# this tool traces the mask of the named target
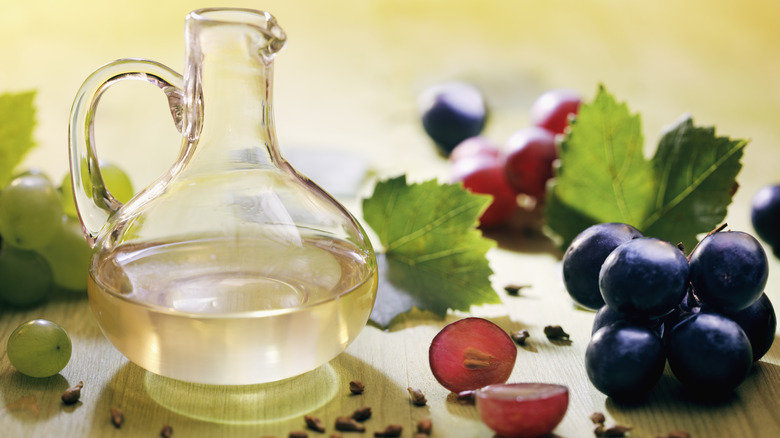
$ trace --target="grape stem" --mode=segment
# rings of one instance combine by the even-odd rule
[[[711,231],[707,233],[706,237],[715,234],[724,230],[728,225],[728,223],[723,223],[723,224],[717,227]],[[690,262],[690,256],[696,249],[699,246],[700,240],[694,247],[692,251],[689,253],[687,257]]]

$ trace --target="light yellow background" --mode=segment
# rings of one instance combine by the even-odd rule
[[[0,0],[0,92],[36,89],[39,125],[35,135],[39,145],[24,164],[39,166],[58,179],[67,172],[67,128],[71,102],[83,80],[100,65],[121,57],[150,58],[182,71],[184,55],[183,22],[186,12],[199,7],[225,5],[265,9],[275,14],[290,40],[276,61],[275,112],[281,151],[296,149],[339,150],[365,158],[376,176],[392,176],[405,172],[414,180],[447,177],[447,167],[422,131],[416,111],[416,97],[425,86],[448,79],[470,80],[484,90],[494,112],[485,134],[502,144],[513,131],[527,126],[530,104],[542,91],[557,87],[574,88],[590,99],[600,83],[642,116],[649,155],[663,128],[688,112],[697,124],[717,126],[719,134],[748,139],[740,185],[727,219],[732,228],[750,231],[749,200],[761,185],[780,181],[780,25],[780,3],[772,0],[736,2],[691,1],[561,0],[542,1],[344,0],[199,2],[158,0],[110,1]],[[779,436],[777,413],[780,408],[780,347],[775,346],[728,403],[705,406],[687,401],[668,377],[648,405],[620,406],[591,387],[581,364],[593,314],[572,309],[560,280],[558,259],[543,251],[545,243],[513,234],[502,238],[501,247],[490,253],[495,285],[505,304],[473,310],[477,314],[491,316],[506,329],[528,328],[532,336],[531,349],[520,349],[512,380],[554,381],[569,385],[572,397],[569,412],[556,433],[567,437],[592,436],[589,413],[604,410],[609,420],[634,425],[635,437],[655,436],[678,428],[697,436]],[[289,430],[303,428],[300,418],[259,425],[223,425],[175,414],[150,399],[157,393],[182,389],[156,381],[125,359],[101,336],[84,298],[58,300],[29,311],[0,310],[0,343],[23,320],[42,316],[62,322],[74,340],[74,358],[59,377],[42,381],[24,378],[12,369],[0,344],[0,436],[155,436],[164,422],[173,424],[176,437],[285,435]],[[346,352],[331,364],[339,390],[352,378],[362,378],[369,388],[361,400],[339,395],[313,412],[328,419],[349,413],[361,403],[375,406],[370,432],[392,422],[404,424],[406,437],[415,421],[427,415],[434,420],[434,436],[491,437],[472,409],[446,402],[447,392],[434,381],[426,361],[427,346],[444,321],[408,318],[388,333],[369,326]],[[159,90],[142,83],[120,84],[105,95],[96,120],[99,155],[125,166],[137,187],[145,186],[168,167],[178,152],[179,140]],[[62,409],[57,398],[63,389],[81,379],[86,381],[83,404],[73,409]],[[542,327],[560,323],[573,336],[571,346],[554,345],[544,339]],[[772,257],[767,294],[780,304],[779,263]],[[107,414],[111,404],[125,408],[128,422],[122,431],[109,426]],[[406,387],[422,387],[430,402],[424,409],[409,407]],[[523,298],[509,298],[500,290],[508,283],[530,284]],[[258,414],[270,419],[279,414],[272,402]],[[213,405],[218,414],[227,401],[216,394]],[[303,398],[317,396],[317,384]]]

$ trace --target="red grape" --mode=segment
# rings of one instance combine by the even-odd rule
[[[533,124],[548,130],[556,134],[563,133],[568,124],[569,114],[577,114],[581,101],[581,97],[577,92],[566,89],[554,89],[546,92],[539,96],[532,106],[530,118]]]
[[[507,222],[514,214],[518,207],[517,196],[507,181],[504,168],[504,160],[500,157],[491,156],[486,154],[463,157],[453,163],[451,169],[453,182],[462,182],[464,187],[472,193],[488,194],[493,197],[492,202],[480,217],[480,226],[489,227],[500,225]]]
[[[554,430],[563,418],[567,410],[569,401],[569,392],[567,387],[562,385],[542,383],[517,383],[513,384],[498,384],[486,386],[476,391],[476,405],[483,422],[500,436],[510,438],[529,438],[546,436]]]
[[[494,323],[482,318],[471,317],[459,320],[444,327],[433,339],[429,351],[429,363],[434,377],[446,388],[455,393],[481,388],[487,385],[506,382],[513,369],[517,354],[517,348],[508,334]]]
[[[506,154],[505,169],[508,182],[516,192],[526,194],[538,200],[544,199],[547,182],[553,175],[553,164],[558,155],[556,146],[555,135],[549,131],[539,127],[533,126],[516,132],[509,139],[506,146]]]
[[[496,158],[500,158],[502,153],[499,147],[483,136],[477,136],[468,138],[457,145],[452,151],[449,157],[450,162],[455,162],[465,158],[480,155],[484,155]]]

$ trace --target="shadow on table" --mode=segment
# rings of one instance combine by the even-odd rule
[[[733,436],[772,437],[780,436],[780,419],[777,415],[780,409],[780,366],[760,361],[755,363],[747,379],[732,393],[720,398],[701,397],[685,389],[674,377],[667,367],[659,383],[646,397],[634,403],[620,403],[608,397],[606,407],[609,413],[618,423],[631,426],[641,435],[645,434],[664,435],[674,430],[689,431],[696,431],[696,435],[707,433],[700,436]]]
[[[0,418],[5,415],[12,415],[19,421],[32,423],[42,421],[59,413],[62,403],[60,396],[69,386],[67,380],[60,374],[45,378],[35,378],[27,376],[9,367],[8,371],[0,376]],[[78,407],[78,404],[64,407],[65,410],[72,410]]]
[[[121,408],[125,422],[117,432],[132,433],[141,436],[158,436],[163,425],[170,424],[179,436],[208,437],[227,435],[234,437],[254,437],[267,435],[286,436],[291,430],[305,430],[303,417],[313,413],[321,417],[330,432],[336,415],[350,415],[355,408],[365,405],[365,400],[349,392],[349,382],[354,379],[358,368],[364,379],[371,382],[372,387],[386,388],[391,386],[381,372],[345,352],[325,365],[306,374],[281,381],[258,385],[230,386],[195,384],[162,377],[149,372],[129,362],[117,371],[100,394],[95,407],[93,436],[100,436],[115,429],[110,424],[110,408]],[[398,388],[398,394],[406,394],[406,388]],[[388,399],[387,394],[374,394]]]
[[[520,226],[515,226],[511,224],[509,225],[481,230],[484,236],[495,241],[499,248],[520,253],[535,254],[547,254],[559,259],[563,256],[563,253],[558,247],[552,239],[544,234],[541,230]]]

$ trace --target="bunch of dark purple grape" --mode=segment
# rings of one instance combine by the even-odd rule
[[[772,249],[776,257],[780,258],[780,183],[763,186],[754,196],[751,208],[751,221],[756,233],[758,237],[764,240]]]
[[[773,306],[763,291],[768,277],[767,256],[759,242],[749,234],[737,231],[717,231],[706,236],[687,258],[681,247],[660,239],[644,236],[636,228],[620,223],[606,223],[589,227],[574,239],[563,256],[563,277],[566,288],[573,300],[583,307],[598,311],[594,320],[592,336],[585,353],[585,366],[590,381],[598,390],[615,399],[638,399],[654,387],[662,375],[667,361],[674,377],[694,394],[708,397],[728,395],[746,378],[754,361],[759,360],[771,347],[776,332],[776,318]]]

